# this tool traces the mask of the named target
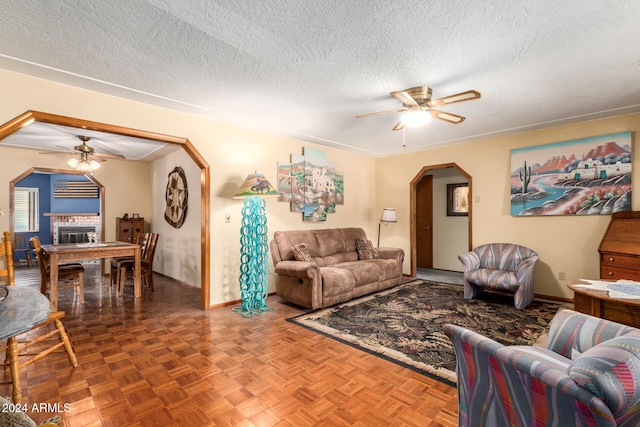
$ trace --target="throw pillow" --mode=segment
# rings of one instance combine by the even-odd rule
[[[305,243],[302,243],[292,246],[292,251],[294,256],[297,261],[301,261],[305,262],[314,263],[313,259],[311,257],[308,249]]]
[[[364,260],[377,259],[379,258],[379,254],[376,248],[374,248],[371,241],[366,239],[356,239],[356,247],[358,254],[359,260]]]

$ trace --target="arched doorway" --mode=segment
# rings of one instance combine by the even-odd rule
[[[410,273],[412,277],[416,275],[418,266],[418,259],[429,259],[430,253],[423,253],[430,250],[433,255],[434,240],[433,235],[434,231],[433,222],[434,197],[446,201],[446,190],[438,189],[434,194],[434,176],[445,182],[447,175],[459,176],[468,183],[468,199],[472,200],[472,177],[455,163],[447,163],[438,165],[425,166],[418,172],[410,184],[410,264]],[[468,250],[472,249],[472,203],[469,202],[466,234]],[[451,170],[454,174],[445,174]]]
[[[200,169],[201,225],[201,261],[201,307],[205,310],[210,309],[210,178],[210,168],[208,164],[188,139],[113,125],[34,111],[29,111],[0,126],[0,140],[34,122],[39,122],[71,127],[140,138],[158,142],[179,145],[189,156]]]

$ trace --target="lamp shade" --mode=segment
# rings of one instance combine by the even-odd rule
[[[254,173],[247,176],[241,185],[233,196],[233,199],[242,199],[253,196],[265,197],[279,197],[279,193],[270,183],[263,174]]]
[[[418,107],[418,109],[413,109],[402,115],[401,121],[404,126],[411,127],[418,127],[424,125],[431,120],[431,114],[427,111],[423,110]]]
[[[394,208],[384,208],[382,214],[380,221],[383,222],[393,222],[393,223],[397,222],[396,211]]]

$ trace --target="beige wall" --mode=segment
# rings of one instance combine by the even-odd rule
[[[239,299],[239,232],[242,201],[230,198],[247,174],[257,171],[263,173],[270,181],[275,182],[278,161],[289,161],[291,153],[302,154],[302,148],[311,144],[227,125],[199,117],[75,88],[6,71],[0,69],[0,91],[3,95],[3,101],[0,105],[0,124],[10,120],[28,110],[33,110],[188,138],[211,167],[211,250],[210,301],[212,305]],[[318,145],[314,147],[326,151],[328,159],[334,161],[338,170],[344,172],[346,205],[337,207],[337,213],[329,215],[327,223],[302,223],[301,214],[291,213],[288,205],[272,199],[267,201],[269,237],[276,230],[360,226],[375,240],[380,209],[373,213],[376,200],[375,181],[375,160]],[[125,212],[138,212],[146,218],[154,218],[157,212],[151,212],[157,205],[151,201],[151,191],[160,192],[151,185],[152,174],[151,166],[137,162],[109,160],[95,175],[107,188],[106,205],[107,231],[115,218]],[[0,194],[0,210],[8,211],[8,181],[35,163],[48,167],[62,167],[64,160],[54,156],[36,155],[36,151],[4,148],[0,146],[0,154],[3,158],[3,167],[0,173],[0,181],[5,183],[5,191]],[[270,291],[274,291],[273,268],[270,264]],[[165,176],[159,186],[164,198]],[[231,214],[231,221],[225,224],[224,213]],[[200,240],[199,230],[191,239]],[[194,188],[191,194],[200,194]],[[105,237],[113,238],[115,233]],[[158,224],[150,224],[152,229]]]
[[[394,172],[376,176],[378,195],[376,202],[377,210],[381,210],[383,206],[396,206],[399,222],[386,233],[394,232],[394,236],[386,237],[388,245],[394,244],[404,249],[408,255],[410,248],[409,183],[424,166],[455,162],[472,177],[473,238],[472,243],[474,247],[484,243],[501,241],[518,243],[529,247],[539,252],[541,259],[536,268],[534,280],[536,293],[570,298],[572,294],[566,290],[566,281],[581,278],[597,278],[599,274],[598,246],[609,221],[610,216],[580,216],[511,217],[510,212],[510,149],[563,141],[625,131],[640,131],[640,113],[529,132],[479,140],[472,142],[385,158],[376,160],[376,169]],[[640,154],[635,147],[633,155],[634,166],[638,162]],[[557,280],[558,272],[565,272],[567,280]],[[640,203],[635,197],[633,205],[634,210],[640,210]],[[408,261],[404,265],[405,274],[409,272],[410,265]],[[636,172],[634,179],[634,188],[639,178]]]
[[[201,225],[200,169],[184,150],[179,150],[152,163],[152,185],[150,193],[152,198],[151,231],[159,234],[153,265],[154,271],[179,280],[191,286],[201,287],[201,243],[199,238],[195,237],[200,235]],[[184,170],[187,182],[188,198],[187,212],[185,220],[180,228],[175,228],[166,222],[164,215],[166,204],[166,188],[168,176],[178,166]]]

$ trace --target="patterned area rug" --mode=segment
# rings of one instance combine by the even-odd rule
[[[288,319],[294,323],[417,371],[449,385],[455,386],[455,354],[450,340],[441,330],[445,323],[457,324],[482,334],[506,345],[526,345],[534,343],[538,337],[547,331],[550,320],[563,305],[534,301],[524,311],[514,309],[512,295],[495,292],[484,292],[480,298],[470,301],[464,300],[462,286],[419,280],[413,280],[393,288],[356,299],[346,303],[315,311]]]

